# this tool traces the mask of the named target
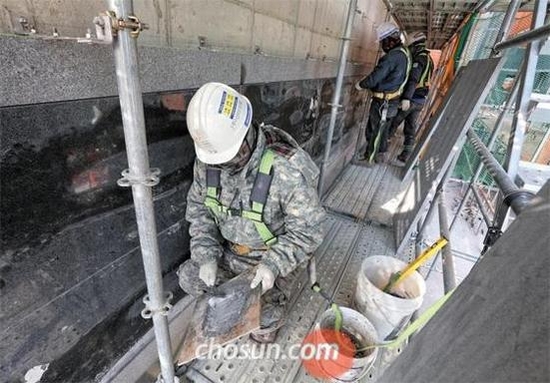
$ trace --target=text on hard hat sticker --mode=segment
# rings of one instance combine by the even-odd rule
[[[234,116],[237,104],[236,101],[236,97],[233,95],[229,94],[225,91],[223,91],[223,92],[219,108],[218,109],[218,113],[225,115],[227,117],[233,118]]]

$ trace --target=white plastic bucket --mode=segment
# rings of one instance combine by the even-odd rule
[[[360,347],[375,346],[378,342],[378,335],[375,328],[366,317],[354,310],[346,307],[340,307],[343,316],[342,326],[342,330],[353,336]],[[355,382],[365,376],[373,365],[378,353],[378,348],[374,348],[363,351],[362,357],[357,357],[353,359],[351,367],[348,371],[339,376],[334,376],[329,372],[324,369],[322,363],[318,366],[329,376],[331,376],[330,382]],[[334,329],[335,323],[335,315],[333,311],[329,309],[322,314],[316,326],[316,330],[323,329]],[[328,340],[323,339],[319,339],[320,344]],[[323,333],[317,332],[321,338]]]
[[[425,281],[420,274],[416,271],[392,289],[399,297],[381,291],[387,284],[392,274],[402,270],[408,265],[404,262],[396,258],[385,256],[372,256],[364,259],[358,278],[354,303],[358,311],[367,317],[377,330],[381,340],[385,339],[394,329],[400,325],[402,320],[418,309],[422,304],[426,289]]]

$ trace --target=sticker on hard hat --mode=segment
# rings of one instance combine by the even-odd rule
[[[246,114],[246,116],[244,124],[247,128],[249,126],[251,118],[251,108],[249,104],[247,102],[246,105],[247,109]]]
[[[219,108],[218,109],[218,113],[221,114],[225,115],[227,117],[233,118],[234,116],[234,111],[236,108],[236,97],[233,95],[229,94],[225,91],[223,91],[222,97]]]
[[[235,98],[235,100],[231,113],[230,118],[233,119],[234,119],[236,111],[237,111],[238,106],[239,102],[239,98]]]

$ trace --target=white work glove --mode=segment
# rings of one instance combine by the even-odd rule
[[[215,285],[217,270],[217,262],[210,262],[200,266],[199,273],[199,278],[209,287],[211,287]]]
[[[408,111],[410,108],[410,100],[404,99],[402,100],[401,101],[401,107],[402,111]]]
[[[273,272],[272,272],[270,268],[262,264],[260,264],[257,269],[256,274],[251,283],[250,287],[253,289],[257,287],[262,282],[262,294],[271,289],[274,285],[275,280],[275,276]]]
[[[365,89],[361,88],[360,83],[360,81],[355,84],[355,89],[359,90],[360,91]]]

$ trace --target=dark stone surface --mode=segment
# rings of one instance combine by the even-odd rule
[[[1,157],[0,168],[0,209],[2,220],[0,266],[0,370],[0,381],[20,381],[27,370],[39,364],[51,363],[43,381],[91,381],[100,375],[150,328],[150,322],[140,318],[145,284],[130,190],[118,187],[116,182],[127,165],[118,98],[102,98],[67,102],[0,108]],[[185,110],[193,90],[184,90],[161,94],[146,94],[144,98],[147,134],[151,166],[162,169],[161,182],[154,189],[157,228],[166,288],[181,297],[173,270],[189,256],[187,226],[184,218],[187,192],[192,180],[194,149],[185,125]],[[334,80],[305,80],[242,86],[241,90],[252,100],[255,120],[275,125],[289,132],[316,160],[322,155],[329,118]],[[334,153],[352,145],[359,119],[361,95],[353,89],[353,80],[347,78],[343,92],[346,108],[339,113],[333,144]]]

